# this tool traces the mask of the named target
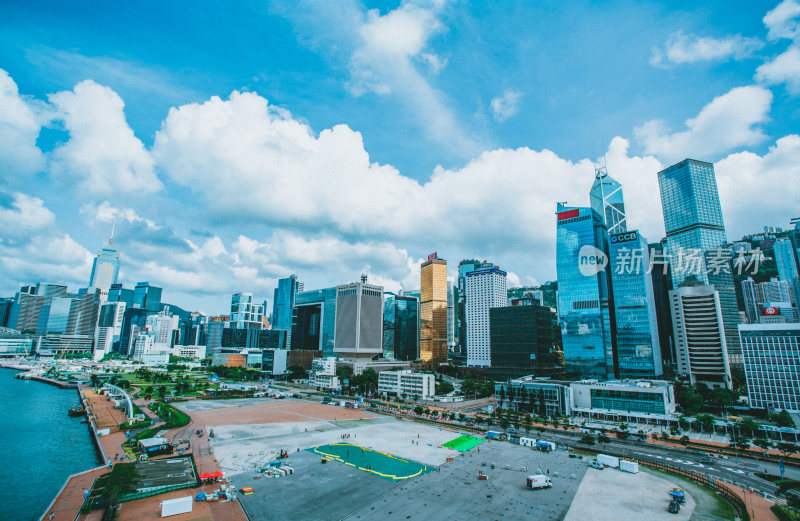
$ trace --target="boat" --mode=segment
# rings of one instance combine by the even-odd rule
[[[68,411],[68,415],[71,417],[76,417],[81,416],[85,414],[85,407],[81,406],[72,406]]]

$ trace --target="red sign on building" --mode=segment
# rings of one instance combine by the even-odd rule
[[[430,254],[427,256],[427,260],[429,261],[433,260],[438,259],[438,252],[433,252],[435,253]]]
[[[573,209],[567,211],[561,212],[557,214],[557,218],[559,221],[571,218],[578,217],[579,215],[579,209]]]

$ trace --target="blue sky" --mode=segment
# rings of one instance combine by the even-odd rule
[[[311,288],[349,282],[363,272],[392,289],[417,287],[419,260],[435,249],[455,267],[465,256],[490,259],[512,273],[512,282],[527,284],[554,279],[555,200],[587,205],[595,161],[606,161],[610,173],[624,184],[632,225],[657,241],[663,233],[655,173],[686,156],[715,162],[729,239],[772,225],[785,226],[796,213],[800,184],[800,2],[774,2],[590,2],[471,2],[442,0],[406,2],[170,2],[1,3],[0,8],[0,192],[0,293],[11,295],[19,284],[45,280],[85,285],[92,253],[101,247],[113,223],[123,260],[122,281],[147,280],[165,286],[165,299],[188,308],[222,312],[232,291],[249,291],[270,299],[276,279],[294,272]]]

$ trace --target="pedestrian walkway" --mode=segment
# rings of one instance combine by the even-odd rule
[[[109,471],[108,467],[102,467],[78,474],[77,474],[68,479],[64,486],[52,503],[47,511],[43,513],[43,520],[48,520],[51,513],[53,513],[53,521],[73,521],[84,502],[84,491],[90,489],[95,479]]]

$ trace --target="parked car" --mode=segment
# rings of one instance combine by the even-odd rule
[[[706,465],[712,465],[715,463],[715,459],[711,457],[707,456],[700,459],[699,462]]]
[[[604,465],[596,460],[592,460],[589,465],[590,467],[595,469],[602,470],[604,469]]]

